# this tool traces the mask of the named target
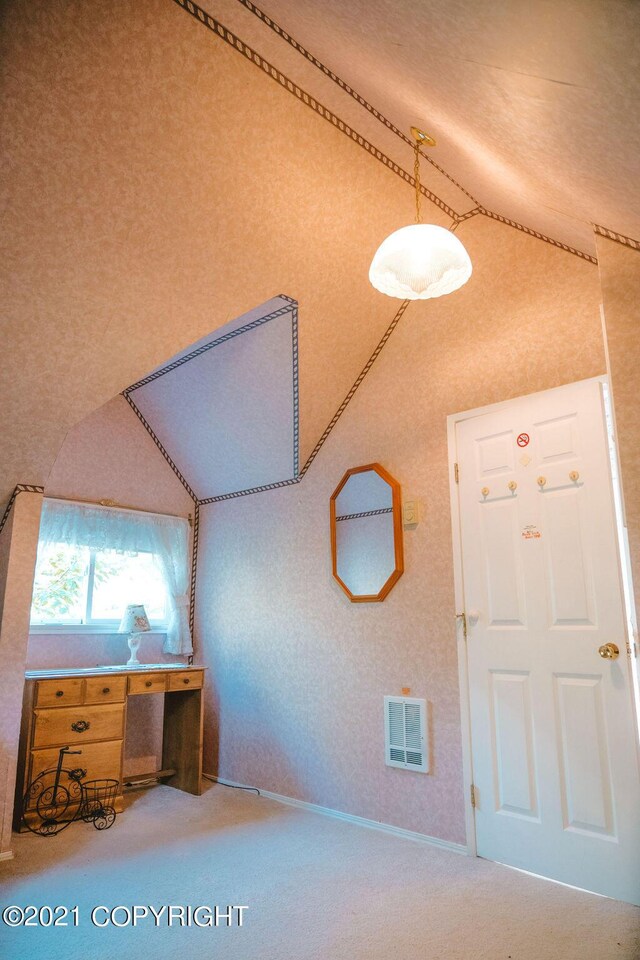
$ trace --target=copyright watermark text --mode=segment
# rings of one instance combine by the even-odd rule
[[[245,911],[250,908],[246,905],[198,905],[155,905],[97,905],[88,912],[88,920],[94,927],[134,927],[143,926],[168,927],[243,927]],[[1,915],[2,923],[9,927],[79,927],[83,919],[79,906],[24,906],[10,905],[3,908]]]

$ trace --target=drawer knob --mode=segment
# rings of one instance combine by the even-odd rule
[[[188,678],[183,678],[183,682],[184,684],[188,684],[190,683],[190,679]]]
[[[109,687],[104,687],[102,690],[103,695],[104,694],[108,694],[110,692],[110,688]]]
[[[78,733],[82,733],[90,728],[90,722],[85,720],[79,720],[71,723],[71,729]]]
[[[58,698],[63,696],[65,691],[59,690],[55,694]]]
[[[151,680],[147,680],[145,683],[146,688],[147,687],[151,687],[152,686],[152,682]]]

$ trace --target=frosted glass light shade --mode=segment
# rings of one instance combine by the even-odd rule
[[[437,225],[423,224],[414,224],[402,228],[389,235],[381,244],[372,261],[369,272],[369,280],[377,290],[389,296],[410,300],[434,298],[453,292],[464,284],[471,277],[472,265],[469,256],[462,243],[451,231]]]

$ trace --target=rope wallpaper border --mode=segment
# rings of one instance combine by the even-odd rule
[[[332,81],[344,92],[353,99],[376,119],[399,138],[414,149],[414,143],[410,137],[402,131],[353,88],[324,64],[263,11],[249,0],[237,0],[244,7]],[[422,154],[422,157],[471,200],[476,208],[480,207],[480,203],[468,190],[427,154]]]
[[[192,17],[233,48],[278,83],[373,156],[407,183],[415,188],[415,179],[405,170],[392,160],[344,121],[288,77],[230,30],[191,0],[171,0]],[[474,216],[484,216],[573,255],[597,266],[597,258],[561,241],[553,238],[482,206],[469,192],[426,154],[421,155],[477,205],[462,215],[458,213],[432,191],[421,185],[421,193],[450,217],[456,223],[464,222]],[[310,62],[336,83],[344,91],[405,142],[410,143],[409,139],[390,121],[344,81],[322,63],[249,0],[237,0],[248,10]],[[628,245],[633,246],[638,241],[633,241]]]
[[[152,382],[206,352],[234,338],[285,314],[294,308],[297,312],[297,302],[292,298],[283,294],[278,294],[275,298],[286,300],[288,305],[279,308],[263,317],[259,317],[245,325],[199,347],[182,357],[163,366],[125,389],[123,395],[128,394]]]
[[[189,601],[189,626],[193,645],[194,635],[195,607],[196,593],[197,571],[198,548],[199,542],[199,503],[196,499],[194,502],[194,513],[192,533],[192,546],[191,569]],[[189,658],[189,663],[193,662],[193,653]]]
[[[594,232],[598,235],[606,238],[637,251],[640,251],[640,241],[608,229],[597,224],[593,224]]]
[[[130,396],[128,392],[124,391],[122,395],[147,431],[156,446],[193,501],[195,502],[199,499],[173,460],[149,423]]]
[[[340,77],[324,64],[263,11],[249,0],[236,0],[245,8],[319,70],[400,139],[413,148],[413,140],[402,131]],[[427,161],[474,203],[476,208],[459,217],[459,222],[479,213],[530,234],[538,238],[597,264],[597,259],[568,245],[562,243],[484,208],[474,195],[427,154],[422,153],[423,158]],[[602,227],[593,225],[596,232],[640,251],[640,242]]]
[[[543,234],[523,226],[517,222],[481,207],[479,211],[481,215],[513,228],[537,239],[541,240],[593,264],[597,265],[598,261],[596,257],[578,250],[566,244],[548,237]]]
[[[170,362],[127,388],[121,393],[148,433],[156,446],[195,504],[203,504],[244,495],[244,491],[232,492],[211,498],[199,498],[161,441],[130,395],[134,391],[142,387],[217,346],[287,314],[291,314],[292,374],[292,413],[293,477],[262,487],[251,488],[252,492],[297,482],[299,461],[299,375],[298,338],[298,302],[293,298],[284,294],[277,294],[277,298],[285,300],[286,305],[277,309],[201,346],[182,357]]]
[[[273,79],[277,83],[355,142],[411,186],[415,187],[415,180],[407,171],[376,147],[344,121],[288,77],[230,30],[191,0],[171,0],[201,24]],[[457,221],[459,215],[443,200],[421,184],[421,193],[452,219]]]
[[[393,507],[385,508],[377,509],[356,513],[341,515],[337,515],[335,518],[336,522],[341,521],[364,518],[386,514],[393,514]]]
[[[340,405],[315,446],[299,474],[291,479],[200,500],[200,505],[223,502],[228,500],[276,489],[298,483],[303,479],[333,429],[382,350],[404,314],[411,301],[405,300],[401,304],[393,319],[370,357]]]
[[[0,521],[0,534],[8,520],[16,499],[19,494],[23,492],[36,493],[44,494],[44,488],[43,486],[19,483],[15,487],[11,494],[4,512]]]
[[[292,323],[291,327],[292,341],[293,375],[292,389],[293,393],[293,434],[292,438],[293,448],[293,476],[297,478],[299,471],[299,437],[300,433],[299,426],[299,356],[298,327],[298,305],[294,302],[292,309]]]
[[[381,352],[406,311],[411,301],[405,300],[401,304],[389,326],[373,352],[321,436],[302,469],[300,479],[304,477],[333,429]]]

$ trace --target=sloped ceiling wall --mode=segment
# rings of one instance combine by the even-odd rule
[[[207,501],[226,497],[242,491],[290,480],[298,475],[298,385],[297,304],[286,297],[276,297],[205,338],[126,391],[127,399],[142,421],[149,425],[180,473],[187,488],[198,501]]]
[[[143,4],[85,2],[38,7],[18,0],[5,5],[3,68],[6,164],[2,198],[5,211],[4,250],[1,263],[5,293],[0,378],[0,503],[17,482],[44,483],[67,428],[179,351],[283,291],[300,302],[301,459],[312,447],[394,314],[397,306],[371,288],[366,273],[378,241],[403,219],[411,200],[410,186],[365,151],[169,0],[149,0]]]
[[[191,14],[172,0],[151,0],[135,5],[119,0],[97,5],[88,0],[35,7],[23,0],[5,2],[2,58],[5,165],[2,202],[5,212],[3,360],[0,372],[0,505],[17,482],[43,484],[66,431],[90,412],[178,352],[283,291],[300,303],[300,463],[304,462],[398,307],[368,285],[369,261],[381,238],[412,217],[409,147],[355,99],[238,0],[222,0],[223,15],[242,15],[245,38],[276,58],[280,74],[190,3]],[[434,206],[426,203],[425,218],[445,225],[468,212],[474,199],[436,171]],[[340,93],[340,114],[333,116],[298,88],[312,77],[321,98],[330,90]],[[411,311],[427,318],[465,309],[462,295],[454,305],[435,303],[411,306]],[[461,225],[459,234],[477,259],[478,215]],[[365,120],[392,143],[368,141],[357,132]],[[570,273],[579,258],[563,252]]]
[[[124,506],[148,511],[187,516],[194,513],[193,500],[168,465],[147,431],[135,416],[124,398],[117,395],[106,404],[94,411],[68,432],[49,475],[44,492],[46,496],[95,501],[111,501]]]
[[[355,0],[260,0],[257,6],[249,0],[202,0],[204,7],[247,39],[248,21],[254,20],[255,41],[261,51],[267,42],[259,32],[272,34],[273,57],[286,42],[284,31],[384,115],[404,135],[414,123],[434,133],[439,145],[430,155],[484,207],[593,254],[592,222],[640,238],[640,198],[636,187],[640,179],[640,4],[605,0],[494,0],[482,3],[477,0]],[[353,100],[349,93],[308,60],[296,69],[317,95],[342,116],[349,100],[358,117],[356,127],[397,160],[407,154],[401,139]],[[427,181],[460,212],[477,204],[450,184],[447,189],[436,170],[426,170]],[[297,48],[291,59],[305,60]]]

